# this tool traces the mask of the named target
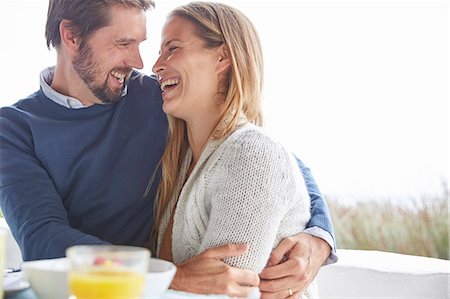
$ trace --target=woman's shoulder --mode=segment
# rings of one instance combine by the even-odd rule
[[[292,154],[285,149],[280,143],[266,133],[263,129],[252,124],[248,123],[237,129],[224,140],[219,147],[216,154],[220,157],[219,161],[226,163],[234,162],[231,163],[239,163],[245,161],[247,165],[251,166],[253,162],[268,164],[275,164],[274,167],[285,168],[286,164],[290,164]]]
[[[250,123],[247,123],[233,132],[227,139],[229,146],[233,147],[237,149],[244,149],[249,151],[266,152],[264,151],[282,152],[287,153],[286,149],[275,139],[271,136],[262,128]]]

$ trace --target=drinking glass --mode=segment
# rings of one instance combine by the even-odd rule
[[[92,299],[103,298],[114,299],[125,298],[129,299],[138,298],[142,295],[150,254],[149,250],[141,247],[112,245],[79,245],[68,248],[66,253],[69,260],[70,265],[68,278],[69,282],[69,294],[71,299]]]

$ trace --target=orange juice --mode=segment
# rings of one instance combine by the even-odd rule
[[[143,273],[130,272],[126,271],[103,271],[82,272],[74,272],[69,274],[69,280],[70,294],[75,296],[78,299],[95,299],[99,298],[118,299],[131,299],[140,298],[143,290],[145,277]]]

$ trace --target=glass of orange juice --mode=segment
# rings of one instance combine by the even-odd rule
[[[68,277],[69,281],[69,294],[71,299],[99,299],[103,298],[114,299],[124,298],[131,299],[138,298],[142,295],[150,254],[149,250],[141,247],[112,245],[79,245],[68,248],[66,253],[70,264],[70,268]]]

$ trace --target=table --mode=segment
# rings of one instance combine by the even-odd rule
[[[225,299],[230,297],[228,297],[223,295],[203,295],[181,292],[180,292],[172,290],[167,290],[164,294],[160,299],[186,299],[193,298],[204,299],[221,298]],[[28,289],[9,294],[4,298],[7,299],[46,299],[44,298],[38,298],[32,290],[33,289],[29,288]]]

